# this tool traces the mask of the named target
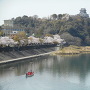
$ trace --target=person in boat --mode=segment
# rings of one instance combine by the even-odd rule
[[[32,75],[33,74],[32,69],[31,71],[26,73],[26,75]]]

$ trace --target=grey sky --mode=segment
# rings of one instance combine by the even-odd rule
[[[56,14],[62,14],[67,13],[71,15],[73,15],[78,14],[80,9],[82,8],[86,8],[87,9],[87,13],[90,14],[90,0],[0,0],[0,25],[2,25],[4,23],[3,20],[10,19],[14,17],[14,18],[20,16],[26,15],[29,16],[38,15],[40,17],[46,17],[50,16],[50,15],[55,13]]]

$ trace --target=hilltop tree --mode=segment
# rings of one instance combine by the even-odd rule
[[[34,19],[38,19],[38,15],[34,15],[33,17]]]
[[[57,17],[58,20],[62,18],[62,14],[58,14]]]
[[[51,14],[51,18],[54,20],[58,19],[57,18],[57,14],[53,14],[52,16]]]

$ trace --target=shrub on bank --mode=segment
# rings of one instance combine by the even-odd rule
[[[4,46],[3,47],[8,46],[12,47],[13,45],[13,47],[16,46],[25,46],[29,45],[33,43],[34,44],[43,44],[41,43],[46,44],[44,43],[48,44],[46,43],[51,44],[57,44],[55,43],[59,44],[63,42],[64,40],[59,37],[61,36],[57,35],[53,35],[53,37],[47,36],[46,35],[43,39],[41,38],[37,38],[33,36],[31,36],[27,38],[26,39],[25,35],[21,35],[21,33],[19,37],[19,35],[16,35],[13,39],[9,37],[1,37],[0,40],[0,46]]]
[[[71,45],[70,46],[62,48],[61,50],[56,51],[51,54],[55,54],[53,55],[57,54],[56,55],[58,54],[63,55],[67,55],[78,54],[86,52],[90,52],[90,46],[81,47],[83,46],[80,47]]]

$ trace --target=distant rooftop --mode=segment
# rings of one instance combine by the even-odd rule
[[[81,8],[79,15],[83,17],[89,18],[89,15],[87,13],[85,8]]]
[[[81,8],[80,12],[81,11],[86,11],[86,9],[85,8]]]
[[[4,20],[4,26],[8,26],[13,27],[13,20]]]

